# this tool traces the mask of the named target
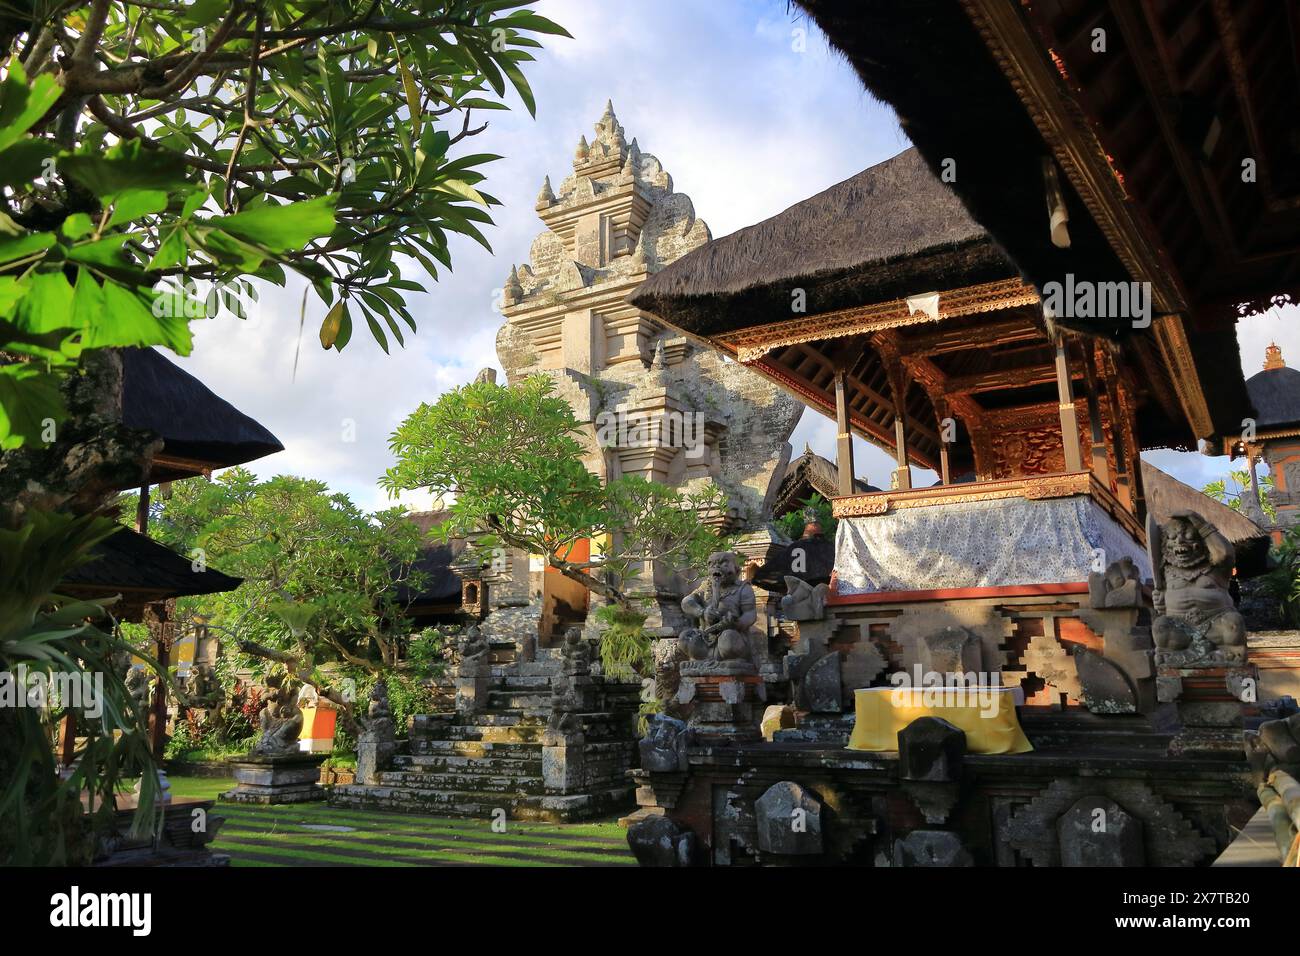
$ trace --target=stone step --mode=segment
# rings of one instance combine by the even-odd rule
[[[448,730],[446,739],[458,741],[505,742],[539,742],[546,728],[540,721],[535,723],[515,725],[495,725],[453,726]]]
[[[381,810],[492,819],[498,810],[505,810],[508,818],[520,820],[556,820],[560,815],[543,808],[541,796],[505,794],[476,791],[462,791],[454,792],[401,787],[372,787],[352,785],[334,787],[329,798],[330,806],[350,809]]]
[[[489,694],[488,704],[490,709],[515,710],[522,710],[534,712],[549,712],[551,705],[551,694],[548,688],[540,691],[516,690],[509,689],[505,690],[492,690]]]
[[[442,739],[438,740],[420,740],[412,742],[410,758],[414,760],[424,757],[435,757],[456,756],[524,759],[541,759],[542,746],[539,742],[523,741],[490,741]]]
[[[540,772],[535,775],[493,775],[482,773],[462,773],[403,771],[387,771],[379,775],[380,786],[451,792],[465,792],[469,791],[523,795],[540,794],[544,792],[544,784]]]
[[[393,770],[434,773],[445,772],[490,775],[540,775],[542,771],[541,753],[539,748],[519,753],[495,750],[480,754],[458,754],[454,753],[407,755],[395,756],[393,762]]]

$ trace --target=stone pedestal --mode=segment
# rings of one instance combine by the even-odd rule
[[[1258,685],[1258,674],[1253,664],[1207,663],[1162,661],[1157,655],[1156,684],[1158,701],[1176,703],[1182,728],[1169,746],[1169,753],[1196,756],[1215,756],[1231,759],[1241,758],[1244,708],[1254,703]]]
[[[276,756],[249,755],[232,762],[233,774],[237,787],[222,794],[222,799],[240,803],[275,804],[306,802],[325,799],[326,791],[319,785],[320,767],[326,758],[326,754],[296,753]]]
[[[462,665],[455,679],[455,701],[456,713],[469,718],[487,707],[492,681],[490,666],[485,663],[467,667]]]
[[[765,684],[752,663],[744,661],[686,661],[679,666],[680,680],[677,699],[679,703],[691,705],[689,726],[703,744],[727,740],[748,741],[761,739],[760,725],[766,699]]]
[[[356,782],[368,785],[379,785],[379,774],[391,768],[393,758],[396,753],[397,745],[392,732],[366,730],[359,735],[357,743],[357,759]]]

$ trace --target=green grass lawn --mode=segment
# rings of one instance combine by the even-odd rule
[[[576,866],[635,865],[622,829],[613,819],[581,824],[554,824],[508,821],[504,833],[492,832],[491,821],[336,809],[320,803],[261,806],[218,802],[213,813],[224,819],[211,849],[230,856],[232,866]],[[169,776],[173,796],[179,799],[212,799],[235,784],[229,779]]]

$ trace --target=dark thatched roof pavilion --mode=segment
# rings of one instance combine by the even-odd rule
[[[208,473],[213,470],[246,463],[283,450],[283,445],[268,429],[221,398],[200,381],[153,349],[123,349],[123,423],[128,427],[158,434],[164,441],[163,450],[153,458],[149,479],[154,484]]]
[[[1236,318],[1300,299],[1300,141],[1295,134],[1295,117],[1300,114],[1300,18],[1293,3],[1258,0],[1209,5],[1163,0],[1137,4],[1098,0],[1035,0],[1034,4],[989,0],[796,0],[852,65],[868,91],[894,108],[907,135],[933,169],[955,165],[954,191],[1036,288],[1067,275],[1098,281],[1138,280],[1151,283],[1157,323],[1145,331],[1094,321],[1090,329],[1125,340],[1156,339],[1168,367],[1196,373],[1196,383],[1180,382],[1179,397],[1197,438],[1231,435],[1250,412],[1234,332]],[[1048,242],[1043,159],[1058,170],[1071,242],[1065,249]]]

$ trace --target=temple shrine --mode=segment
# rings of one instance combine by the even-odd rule
[[[779,634],[754,635],[781,656],[782,681],[742,682],[734,662],[719,660],[702,698],[703,666],[688,645],[679,667],[685,685],[644,742],[631,841],[644,862],[734,865],[807,861],[889,865],[1195,865],[1213,862],[1253,812],[1242,730],[1258,718],[1258,674],[1248,659],[1245,623],[1231,596],[1235,577],[1262,571],[1266,536],[1256,524],[1181,485],[1139,459],[1143,449],[1234,448],[1255,396],[1241,376],[1234,322],[1294,298],[1298,217],[1274,201],[1295,191],[1270,142],[1246,141],[1280,96],[1241,87],[1232,21],[1207,34],[1189,31],[1173,4],[1147,20],[1104,3],[1014,5],[973,1],[873,9],[840,2],[801,3],[875,94],[896,108],[914,147],[764,221],[702,247],[647,280],[631,303],[772,381],[837,422],[837,530],[830,583],[816,588],[790,573]],[[887,449],[897,462],[888,490],[862,492],[855,484],[852,435]],[[1207,109],[1198,139],[1169,115],[1168,84],[1193,85]],[[1253,146],[1270,170],[1268,186],[1251,193],[1226,173]],[[1163,136],[1135,138],[1115,107],[1121,99]],[[1246,217],[1268,222],[1273,243],[1247,254]],[[1189,149],[1226,174],[1196,179],[1185,168]],[[1215,66],[1194,78],[1177,76],[1195,48]],[[1088,57],[1089,26],[1109,36],[1109,58]],[[1236,250],[1237,259],[1206,256],[1217,239]],[[1212,232],[1187,221],[1217,208]],[[818,822],[792,835],[790,814]],[[1114,825],[1089,832],[1098,811]],[[1241,16],[1266,19],[1258,4]]]

